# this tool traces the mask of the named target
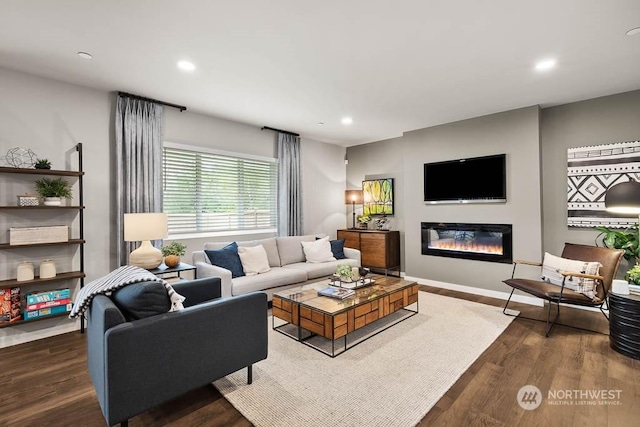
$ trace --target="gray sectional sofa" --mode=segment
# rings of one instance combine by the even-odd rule
[[[271,269],[267,272],[251,276],[244,276],[233,278],[231,271],[212,264],[204,251],[195,251],[192,255],[193,265],[197,267],[197,278],[220,277],[222,285],[222,296],[226,297],[239,295],[257,291],[264,291],[270,300],[273,293],[281,290],[299,285],[309,280],[326,277],[336,272],[337,264],[347,264],[353,266],[361,266],[360,251],[352,248],[344,248],[345,259],[320,263],[307,263],[301,242],[311,242],[326,235],[315,235],[277,237],[248,241],[235,241],[240,246],[254,246],[261,245],[265,248]],[[233,242],[212,242],[205,244],[204,250],[218,250]]]

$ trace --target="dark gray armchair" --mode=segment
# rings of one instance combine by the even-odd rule
[[[160,314],[134,321],[126,321],[123,314],[109,297],[101,295],[95,296],[88,311],[87,341],[88,351],[88,367],[103,414],[109,426],[120,423],[126,427],[128,419],[144,412],[157,405],[246,367],[248,371],[248,383],[252,383],[252,364],[267,358],[267,295],[260,292],[229,298],[220,298],[220,278],[206,278],[172,284],[175,290],[186,298],[183,310]]]

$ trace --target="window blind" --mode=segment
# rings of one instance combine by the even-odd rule
[[[274,229],[277,225],[277,162],[273,161],[246,158],[165,146],[163,150],[163,210],[168,216],[169,235],[196,233],[249,230]]]

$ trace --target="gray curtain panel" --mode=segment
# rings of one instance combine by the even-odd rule
[[[297,236],[303,234],[302,223],[301,171],[300,148],[300,137],[278,132],[278,236]]]
[[[115,120],[117,179],[117,257],[119,265],[126,265],[128,255],[138,243],[124,241],[124,213],[162,212],[162,154],[163,132],[163,106],[152,102],[126,97],[118,96],[116,107]]]

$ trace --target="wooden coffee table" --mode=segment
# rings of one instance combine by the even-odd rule
[[[357,289],[355,295],[342,300],[317,295],[317,291],[330,285],[328,279],[307,284],[303,286],[274,293],[272,300],[272,328],[313,348],[332,357],[336,356],[371,337],[418,313],[418,283],[390,276],[370,275],[376,283]],[[371,333],[353,342],[348,341],[351,333],[399,311],[407,312],[405,316],[400,316],[392,322],[383,322]],[[309,339],[319,335],[330,341],[332,350],[326,350],[310,343]],[[285,322],[276,326],[276,318]],[[409,309],[413,304],[416,309]]]

